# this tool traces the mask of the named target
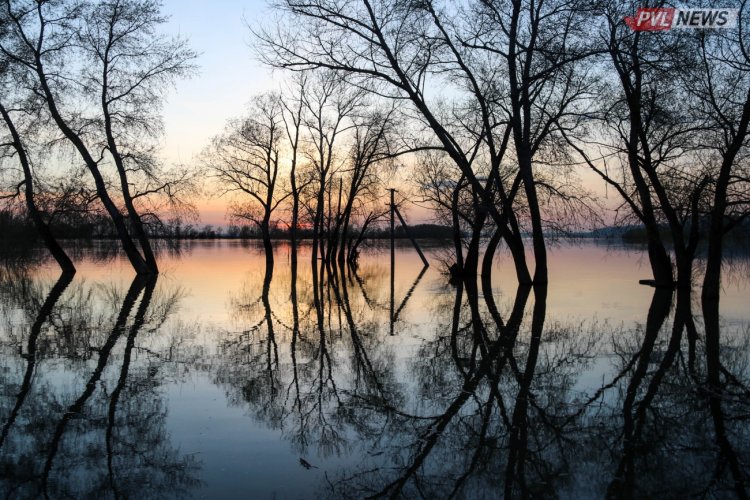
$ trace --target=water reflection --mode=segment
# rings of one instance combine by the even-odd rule
[[[191,456],[183,456],[173,446],[164,425],[166,409],[158,389],[161,384],[158,356],[147,355],[134,364],[137,336],[158,331],[179,303],[180,291],[155,295],[156,282],[135,279],[124,294],[115,287],[91,286],[84,282],[73,282],[70,276],[62,275],[44,297],[43,287],[22,269],[0,274],[0,295],[9,307],[3,308],[3,356],[6,368],[2,383],[4,425],[0,445],[0,467],[3,493],[9,498],[129,497],[140,493],[147,484],[149,493],[158,496],[179,496],[199,485],[194,475],[199,463]],[[19,316],[35,317],[29,329]]]
[[[564,286],[505,288],[501,273],[448,285],[446,277],[398,256],[403,267],[392,287],[387,253],[363,255],[357,268],[310,264],[309,248],[281,248],[272,263],[249,248],[218,246],[184,253],[160,282],[135,280],[127,288],[100,274],[55,280],[29,270],[4,270],[0,278],[0,339],[5,368],[1,387],[0,486],[5,496],[136,496],[148,485],[148,496],[211,496],[222,482],[237,488],[252,484],[258,494],[303,497],[632,497],[748,496],[750,444],[746,423],[750,410],[748,317],[738,310],[722,315],[717,302],[700,303],[687,291],[635,288],[645,306],[634,322],[581,308],[565,312]],[[198,426],[183,428],[170,423],[176,418],[197,423],[196,414],[205,410],[218,417],[235,407],[246,415],[241,421],[222,419],[237,440],[217,458],[206,449],[183,446],[186,432],[198,432]],[[288,486],[249,468],[246,478],[208,472],[239,456],[280,461]],[[195,377],[204,377],[226,397],[207,408],[178,402]],[[191,262],[214,258],[217,281],[197,286]],[[273,444],[262,447],[241,437],[264,429],[274,433]],[[205,317],[205,303],[218,293],[226,311]],[[220,427],[199,427],[209,444]]]

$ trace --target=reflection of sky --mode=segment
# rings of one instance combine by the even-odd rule
[[[579,244],[562,243],[549,248],[550,279],[547,304],[548,316],[569,320],[592,318],[628,327],[644,321],[653,293],[653,288],[639,284],[638,280],[651,278],[647,255],[643,247],[618,245],[609,247],[595,240],[584,240]],[[185,254],[178,258],[160,254],[160,283],[178,286],[188,293],[181,305],[182,318],[190,322],[208,321],[222,323],[230,320],[229,297],[246,291],[252,295],[261,289],[265,262],[260,241],[217,240],[184,242]],[[423,249],[431,265],[408,301],[400,319],[419,330],[434,320],[433,306],[447,295],[452,306],[455,290],[441,273],[445,247],[434,248],[429,245]],[[389,247],[386,239],[381,244],[362,253],[360,260],[360,275],[370,286],[371,297],[382,305],[387,303],[389,272]],[[395,279],[395,302],[398,307],[418,276],[422,266],[418,256],[407,241],[398,241]],[[98,282],[112,279],[126,288],[132,276],[132,270],[124,257],[104,265],[86,259],[76,263],[78,270],[76,278]],[[747,291],[750,284],[741,271],[724,273],[725,286],[722,301],[722,315],[734,321],[745,316]],[[272,292],[283,309],[274,313],[288,320],[290,248],[287,242],[276,241]],[[499,303],[510,307],[517,285],[512,259],[502,245],[497,251],[493,275],[493,290]],[[310,245],[303,244],[299,251],[299,288],[310,286]],[[532,242],[526,241],[528,265],[533,270]],[[57,277],[57,269],[50,269],[49,278]],[[359,294],[359,287],[353,286],[352,296]],[[699,260],[695,267],[703,266]]]
[[[423,242],[431,266],[417,283],[422,264],[407,243],[398,245],[393,304],[401,310],[392,336],[389,331],[390,263],[387,243],[362,253],[357,283],[353,276],[336,287],[322,287],[322,337],[313,302],[310,245],[300,248],[296,288],[300,323],[294,361],[301,390],[300,409],[295,408],[296,385],[291,383],[292,324],[290,250],[286,243],[276,242],[275,265],[267,299],[280,361],[273,371],[274,393],[266,366],[269,331],[261,298],[265,261],[260,245],[231,241],[186,242],[183,256],[160,255],[161,274],[147,316],[160,317],[160,305],[176,290],[180,299],[163,324],[151,319],[135,338],[126,385],[117,409],[116,443],[127,443],[139,432],[158,433],[160,450],[177,450],[171,462],[134,468],[140,458],[130,447],[119,446],[116,458],[121,467],[159,478],[159,467],[194,459],[201,465],[194,473],[204,486],[195,496],[226,497],[241,491],[250,498],[315,497],[312,489],[341,474],[348,476],[362,464],[391,467],[395,462],[390,453],[411,441],[411,426],[386,426],[379,415],[360,408],[360,400],[371,389],[361,371],[354,371],[355,339],[400,411],[422,415],[438,415],[464,386],[455,369],[448,345],[456,290],[440,272],[440,249]],[[534,401],[559,401],[574,409],[618,373],[621,360],[612,346],[632,346],[636,327],[645,323],[653,290],[636,282],[649,274],[645,251],[621,246],[609,249],[591,240],[577,246],[565,244],[550,249],[550,282],[542,342],[535,366]],[[91,359],[44,352],[42,348],[32,392],[24,409],[55,423],[65,402],[75,400],[94,365]],[[84,437],[103,434],[104,411],[123,362],[121,340],[114,348],[100,386],[83,408],[83,418],[69,426],[51,478],[78,477],[81,461],[63,469],[63,457],[87,454]],[[79,272],[55,310],[64,318],[77,302],[69,297],[82,284],[94,291],[80,311],[109,304],[108,289],[113,285],[123,293],[133,273],[124,260],[98,262],[78,258]],[[13,382],[17,387],[25,366],[15,337],[34,316],[34,306],[15,324],[1,321],[8,307],[0,300],[0,342]],[[506,250],[501,247],[493,274],[493,295],[502,317],[508,319],[517,286]],[[738,317],[740,335],[747,330],[747,309],[737,299],[747,296],[748,281],[744,272],[727,291],[721,310],[724,318]],[[428,474],[444,465],[450,471],[461,466],[461,460],[441,462],[441,449],[470,434],[463,425],[448,429],[423,471]],[[572,487],[577,498],[581,487],[602,492],[601,472],[593,485],[581,480],[581,471],[592,455],[582,454],[572,469],[573,481],[563,480],[556,488]],[[534,295],[530,297],[515,349],[518,362],[525,362]],[[619,424],[620,385],[601,397],[617,414],[611,429]],[[465,306],[459,319],[460,339],[471,338],[468,310]],[[93,314],[80,321],[82,331],[99,331]],[[17,425],[12,430],[20,441],[34,428]],[[515,385],[501,382],[500,389],[514,398]],[[692,446],[677,459],[683,464],[697,448]],[[57,275],[47,266],[38,273],[48,279]],[[28,454],[38,467],[46,456]],[[350,323],[339,305],[345,303],[352,316]],[[16,452],[0,457],[15,465]],[[300,457],[315,465],[313,469],[302,468]],[[361,418],[361,426],[350,425],[349,416]],[[383,428],[385,439],[366,430]],[[609,444],[595,429],[596,443]],[[158,418],[142,418],[156,408]],[[670,402],[670,389],[658,394]],[[331,383],[326,377],[321,368],[330,369]],[[703,429],[690,425],[701,438]],[[724,342],[733,330],[722,331]]]

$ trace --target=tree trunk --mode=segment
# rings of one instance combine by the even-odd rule
[[[532,279],[526,261],[525,248],[520,231],[514,216],[511,216],[508,225],[501,225],[497,227],[501,231],[503,239],[506,243],[512,255],[517,278],[519,285],[524,286],[532,285]]]
[[[113,223],[124,250],[131,264],[138,274],[151,274],[149,267],[140,253],[133,240],[128,232],[121,213],[109,195],[105,182],[98,168],[98,164],[91,155],[80,136],[71,129],[58,110],[54,96],[48,84],[47,78],[44,72],[40,54],[36,52],[35,57],[36,71],[40,81],[41,88],[51,115],[56,124],[68,141],[72,143],[80,155],[84,163],[94,179],[96,188],[97,194]]]
[[[314,266],[316,264],[319,252],[323,255],[322,252],[323,227],[325,196],[325,185],[326,181],[324,173],[320,178],[320,184],[316,199],[316,210],[313,225],[313,239],[312,260]]]
[[[537,196],[536,187],[532,170],[531,159],[528,158],[526,167],[522,167],[523,182],[528,204],[532,227],[532,234],[535,264],[535,268],[533,282],[536,285],[544,285],[548,283],[548,268],[546,247],[541,218],[541,214]]]
[[[290,231],[290,238],[292,243],[292,247],[296,250],[297,240],[297,231],[299,212],[299,193],[296,186],[296,179],[295,174],[293,169],[291,176],[292,194],[292,217]]]
[[[451,202],[451,213],[453,229],[453,239],[456,263],[455,261],[455,268],[459,271],[463,270],[464,266],[463,249],[462,237],[458,209],[458,197],[460,193],[460,188],[456,187],[452,193]],[[459,183],[459,187],[463,180],[463,175]]]
[[[496,228],[486,247],[482,262],[481,275],[483,279],[485,278],[490,279],[492,272],[492,267],[496,250],[502,238],[502,234],[499,228]]]
[[[270,230],[269,226],[270,222],[270,213],[266,213],[260,225],[262,240],[264,248],[265,257],[267,268],[270,266],[272,269],[274,260],[273,253],[273,247],[270,234]]]
[[[130,223],[140,244],[147,268],[150,274],[158,274],[158,266],[149,240],[140,217],[134,205],[123,159],[114,136],[108,98],[109,82],[109,64],[108,55],[109,47],[107,49],[102,77],[101,105],[104,118],[104,126],[107,142],[107,146],[117,168],[123,200],[127,211]]]
[[[657,287],[663,287],[672,288],[674,284],[671,259],[660,237],[658,227],[655,223],[644,223],[647,234],[648,254],[653,276]]]
[[[345,262],[347,253],[347,246],[351,247],[351,242],[349,236],[351,209],[345,210],[343,224],[342,222],[340,233],[340,242],[338,254],[337,259],[340,264],[343,264]],[[350,206],[347,204],[347,208]]]
[[[727,194],[730,177],[731,167],[739,147],[732,147],[724,156],[714,192],[714,201],[710,216],[710,223],[705,273],[702,292],[702,297],[706,299],[719,300],[721,285],[721,269],[723,257],[723,241],[725,230],[725,216],[727,204]]]
[[[481,240],[481,234],[487,217],[486,212],[480,212],[476,214],[476,219],[472,227],[472,234],[467,249],[463,267],[461,270],[462,274],[467,277],[476,277],[479,264],[479,252]]]
[[[4,106],[0,102],[0,112],[11,134],[13,141],[13,145],[18,155],[24,173],[25,181],[25,199],[28,212],[37,230],[41,236],[46,246],[60,267],[64,274],[74,274],[76,270],[74,265],[69,257],[59,244],[48,225],[43,219],[37,207],[34,199],[33,176],[26,152],[20,137],[10,116]]]

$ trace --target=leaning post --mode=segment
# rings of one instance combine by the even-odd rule
[[[410,232],[407,225],[398,208],[395,208],[395,212],[399,219],[406,234],[409,238],[413,246],[417,252],[423,263],[424,267],[428,267],[429,263],[421,250],[417,242]]]

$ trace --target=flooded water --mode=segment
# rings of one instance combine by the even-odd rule
[[[640,248],[609,247],[594,240],[552,248],[548,288],[517,288],[510,260],[498,256],[491,283],[478,282],[476,290],[450,284],[438,265],[445,250],[433,246],[425,252],[432,265],[424,271],[418,256],[409,247],[398,247],[393,284],[387,248],[371,248],[362,254],[357,271],[312,267],[309,247],[301,246],[295,260],[288,244],[278,243],[272,270],[267,271],[261,247],[230,241],[188,243],[177,253],[163,253],[158,281],[134,281],[127,261],[102,251],[83,251],[75,278],[61,281],[52,265],[4,267],[0,273],[0,491],[5,498],[196,498],[447,497],[477,498],[728,497],[748,495],[750,464],[750,308],[750,283],[744,258],[735,259],[728,271],[719,311],[702,309],[699,290],[679,294],[638,285],[650,273],[645,252]]]

